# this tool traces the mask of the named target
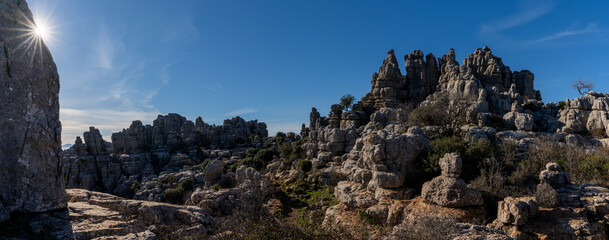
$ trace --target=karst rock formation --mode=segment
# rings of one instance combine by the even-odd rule
[[[33,16],[24,0],[6,0],[0,2],[0,83],[2,87],[0,94],[0,132],[2,136],[0,140],[0,222],[7,221],[12,213],[38,213],[67,208],[60,154],[61,150],[61,124],[59,120],[59,78],[56,66],[50,53],[45,44],[33,34]]]

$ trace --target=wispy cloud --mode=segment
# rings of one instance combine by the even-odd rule
[[[207,89],[211,91],[214,91],[215,92],[222,88],[222,85],[218,84],[213,84],[215,85],[204,87]]]
[[[112,132],[116,132],[128,127],[135,120],[142,120],[144,123],[153,121],[159,113],[158,111],[140,111],[138,110],[126,111],[103,109],[86,109],[60,108],[60,117],[62,124],[62,144],[72,144],[77,136],[82,136],[83,131],[88,131],[90,126],[94,126],[102,131],[102,135],[106,141],[110,141],[110,135]]]
[[[542,16],[547,13],[552,9],[554,4],[550,2],[546,1],[533,1],[525,6],[523,6],[523,10],[514,14],[501,19],[495,20],[485,24],[482,24],[479,33],[484,35],[491,34],[499,32],[525,24],[534,20]]]
[[[225,116],[235,116],[244,115],[257,112],[257,110],[256,109],[248,108],[243,108],[239,109],[236,110],[232,111],[231,111],[225,114]]]
[[[600,31],[597,24],[593,23],[589,23],[586,27],[578,29],[574,29],[574,27],[571,27],[565,30],[555,33],[551,35],[540,38],[532,41],[532,42],[537,43],[549,41],[558,39],[570,36],[580,35],[594,33],[599,33]]]
[[[116,53],[122,49],[120,48],[124,48],[124,44],[119,40],[111,38],[108,33],[106,29],[105,25],[100,25],[99,31],[96,44],[96,50],[94,54],[99,67],[106,70],[112,70],[114,66],[114,61]]]

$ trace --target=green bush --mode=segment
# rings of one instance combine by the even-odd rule
[[[470,180],[473,179],[479,175],[480,171],[479,169],[485,158],[493,157],[496,151],[490,142],[485,140],[479,140],[474,142],[468,143],[458,136],[452,136],[446,137],[436,136],[430,143],[432,150],[428,156],[423,161],[425,171],[433,175],[438,175],[440,171],[439,160],[441,158],[446,154],[456,152],[460,155],[463,161],[463,169],[461,177],[466,180]]]
[[[431,106],[423,106],[415,109],[409,114],[408,119],[408,126],[419,126],[421,127],[426,126],[440,126],[446,124],[440,116],[441,115],[435,107]]]
[[[203,171],[204,171],[204,170],[208,163],[209,164],[212,160],[210,159],[205,159],[200,165],[199,163],[200,170]]]
[[[180,189],[184,191],[184,192],[191,191],[194,189],[193,181],[191,179],[187,179],[178,185],[178,189]]]
[[[311,191],[307,192],[308,199],[305,201],[310,205],[315,205],[319,203],[324,203],[322,204],[328,207],[331,207],[338,204],[338,202],[334,197],[329,188],[324,188],[320,190]]]
[[[300,160],[297,164],[298,169],[299,169],[304,173],[308,173],[312,168],[312,162],[309,160]]]
[[[249,148],[246,150],[245,157],[248,158],[253,158],[257,152],[258,153],[260,150],[260,148]]]
[[[182,202],[184,192],[180,189],[174,188],[168,188],[163,191],[163,197],[165,200],[167,202],[175,204],[181,204]]]
[[[261,161],[265,163],[268,163],[273,160],[275,155],[275,151],[268,149],[262,149],[255,154],[253,159],[259,161]]]

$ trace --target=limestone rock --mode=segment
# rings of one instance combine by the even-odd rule
[[[0,7],[0,65],[0,80],[3,89],[0,93],[2,104],[0,108],[0,131],[3,135],[0,139],[0,214],[0,220],[8,220],[8,215],[14,212],[29,213],[37,213],[66,208],[65,192],[62,172],[61,149],[61,124],[59,120],[59,78],[56,66],[51,55],[44,42],[33,34],[34,26],[30,25],[34,20],[28,6],[24,0],[3,1]],[[40,40],[38,44],[32,43]]]
[[[530,197],[524,197],[518,198],[508,197],[498,203],[498,220],[505,224],[520,226],[523,225],[537,214],[538,207],[535,199]]]
[[[561,187],[566,184],[570,184],[571,182],[570,176],[568,172],[561,172],[561,170],[560,166],[556,163],[549,163],[547,164],[546,165],[546,169],[541,172],[539,176],[539,178],[541,183],[547,183],[551,185],[552,187],[556,189]]]
[[[339,202],[344,203],[347,207],[351,209],[358,208],[366,208],[372,206],[378,201],[372,197],[369,193],[367,193],[361,184],[348,181],[341,181],[336,185],[334,195]]]
[[[206,146],[211,144],[227,146],[228,147],[238,144],[242,144],[251,141],[250,136],[259,136],[263,138],[268,136],[268,132],[265,123],[260,123],[256,120],[246,121],[240,117],[225,120],[221,126],[210,125],[204,122],[201,117],[197,118],[195,123],[178,114],[171,113],[167,115],[160,115],[153,121],[153,125],[143,125],[141,121],[133,121],[130,127],[119,132],[112,134],[112,148],[115,153],[137,153],[144,152],[148,149],[160,146],[174,147],[178,147],[182,144],[198,144]]]
[[[191,206],[184,206],[144,201],[128,200],[108,194],[78,189],[68,189],[70,220],[74,230],[75,239],[105,238],[110,239],[128,239],[129,236],[141,239],[152,237],[159,233],[158,229],[152,226],[170,225],[178,229],[170,233],[172,237],[180,238],[180,233],[188,233],[195,235],[205,236],[211,227],[212,219],[210,215],[199,207]]]
[[[462,167],[462,160],[460,156],[456,153],[448,153],[438,161],[441,169],[441,173],[443,177],[444,176],[456,178],[460,176],[461,175]]]
[[[440,164],[442,171],[442,175],[435,178],[423,184],[421,196],[426,202],[436,204],[445,207],[459,207],[478,206],[483,205],[483,201],[481,193],[474,189],[468,188],[466,182],[458,178],[460,175],[462,167],[462,162],[460,156],[456,153],[448,153],[440,160]]]
[[[439,176],[424,184],[422,190],[421,196],[428,202],[436,204],[445,207],[455,207],[478,206],[483,205],[483,200],[479,191],[467,187],[466,183],[461,179],[442,176]]]

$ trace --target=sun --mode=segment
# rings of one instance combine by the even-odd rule
[[[38,23],[37,26],[34,27],[34,33],[39,37],[45,39],[47,37],[47,33],[46,28],[42,23]]]

